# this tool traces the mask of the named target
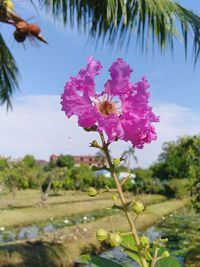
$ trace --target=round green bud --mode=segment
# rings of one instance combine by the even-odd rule
[[[90,197],[94,197],[98,194],[97,190],[93,187],[89,187],[88,190],[88,194]]]
[[[111,246],[114,247],[119,246],[122,240],[122,239],[119,233],[109,233],[109,235],[108,239]]]
[[[118,167],[121,161],[120,158],[114,158],[113,161],[113,165],[117,167],[117,165]]]
[[[148,237],[143,235],[143,236],[140,237],[140,242],[143,248],[145,248],[149,246],[150,241]]]
[[[112,199],[115,203],[117,200],[118,199],[116,195],[112,195]]]
[[[97,141],[95,140],[94,139],[91,143],[91,146],[97,148],[99,148],[100,147]]]
[[[165,253],[162,254],[162,257],[169,257],[169,252],[167,250],[163,252]]]
[[[140,201],[133,201],[132,204],[132,208],[134,212],[138,215],[142,213],[143,212],[145,208],[142,202]]]
[[[96,232],[96,236],[97,240],[101,242],[106,240],[108,237],[108,232],[104,229],[100,228],[102,229],[100,229]]]
[[[6,7],[10,10],[13,10],[14,6],[13,2],[10,0],[5,0],[4,2]]]

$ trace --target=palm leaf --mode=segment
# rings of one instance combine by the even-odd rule
[[[16,88],[18,88],[18,79],[19,73],[14,59],[10,51],[6,45],[3,38],[1,34],[0,35],[0,105],[5,104],[6,104],[7,108],[7,109],[12,108],[11,100],[13,93]]]
[[[128,45],[131,38],[133,37],[140,42],[142,48],[147,47],[150,41],[155,48],[155,40],[163,52],[168,47],[173,50],[174,39],[179,39],[184,42],[185,52],[187,52],[188,42],[188,33],[191,31],[194,45],[194,59],[197,60],[200,49],[200,17],[183,7],[179,4],[170,0],[103,0],[99,1],[93,0],[39,0],[40,4],[45,7],[47,11],[51,13],[56,18],[62,19],[65,24],[68,23],[73,27],[76,22],[78,28],[89,32],[90,36],[94,37],[98,40],[102,37],[104,41],[107,41],[109,45],[113,46],[117,42],[119,46],[126,44]]]

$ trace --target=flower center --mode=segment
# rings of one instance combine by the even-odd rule
[[[108,116],[110,114],[117,114],[117,110],[116,103],[109,102],[108,100],[104,100],[98,103],[98,109],[103,115]]]

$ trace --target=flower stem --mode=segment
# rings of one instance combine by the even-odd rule
[[[148,265],[145,257],[142,253],[140,247],[140,243],[139,236],[138,236],[135,224],[132,218],[130,213],[127,211],[126,206],[126,201],[123,193],[121,184],[115,171],[115,167],[112,162],[109,152],[108,147],[108,145],[105,140],[103,133],[100,133],[100,135],[102,143],[102,148],[104,152],[113,178],[117,187],[118,194],[122,204],[124,212],[127,218],[130,228],[138,249],[139,255],[141,261],[142,267],[148,267]]]
[[[151,266],[149,267],[154,267],[156,263],[157,259],[158,260],[157,256],[158,254],[158,250],[160,249],[156,248],[155,247],[155,251],[153,259],[151,263]]]

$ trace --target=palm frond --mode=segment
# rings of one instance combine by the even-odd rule
[[[47,11],[51,13],[56,18],[62,19],[65,24],[70,22],[70,26],[74,26],[76,20],[79,29],[83,28],[84,30],[89,32],[91,36],[97,38],[98,41],[101,37],[108,42],[108,44],[112,46],[117,42],[120,46],[126,43],[128,44],[131,38],[133,37],[140,42],[142,48],[147,47],[150,40],[155,48],[155,40],[163,52],[167,48],[173,49],[174,39],[180,39],[184,44],[185,50],[187,53],[188,41],[188,36],[191,32],[194,44],[194,59],[197,60],[200,50],[200,17],[192,12],[183,7],[179,4],[171,0],[103,0],[99,1],[93,0],[39,0],[40,4],[45,7]]]
[[[8,47],[7,47],[1,34],[0,35],[0,105],[5,104],[6,104],[7,108],[7,109],[12,108],[11,100],[13,93],[18,86],[18,81],[19,73],[14,59]]]

